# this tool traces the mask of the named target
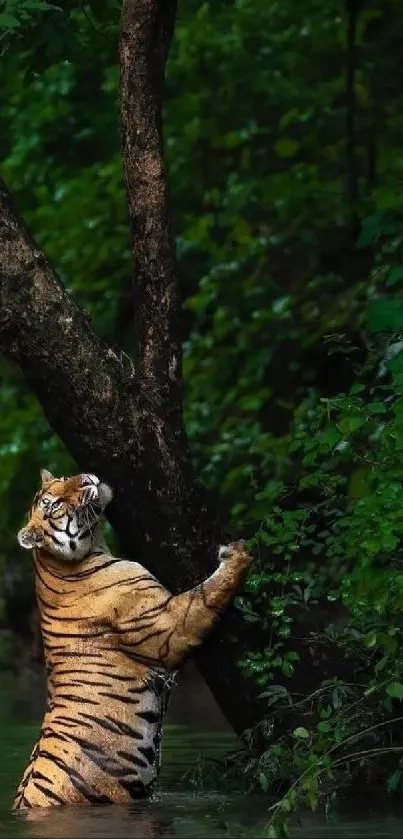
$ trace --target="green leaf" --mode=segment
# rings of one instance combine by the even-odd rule
[[[282,685],[272,684],[266,688],[263,692],[259,694],[259,699],[268,698],[272,698],[275,694],[279,698],[283,697],[288,697],[288,691],[286,687]]]
[[[270,824],[267,829],[267,835],[269,839],[289,839],[290,834],[289,833],[287,825],[285,821],[280,819],[278,819]]]
[[[388,361],[386,365],[388,370],[392,373],[394,377],[396,377],[403,373],[403,352],[401,352],[392,359]]]
[[[365,417],[358,415],[350,415],[342,418],[339,423],[339,427],[343,434],[348,434],[352,433],[362,427],[366,423]]]
[[[378,642],[378,637],[376,632],[374,631],[370,631],[365,637],[365,643],[368,648],[372,648],[376,646]]]
[[[259,772],[259,782],[261,789],[265,792],[267,792],[269,785],[268,780],[266,776],[263,772]]]
[[[309,739],[310,735],[307,729],[303,727],[297,727],[293,732],[294,737],[301,739]]]
[[[394,266],[390,271],[387,277],[386,284],[388,286],[393,286],[398,283],[403,281],[403,266]]]
[[[373,333],[390,331],[391,332],[398,331],[403,329],[403,302],[397,299],[383,298],[379,298],[371,304],[369,315],[369,328]]]
[[[387,407],[384,403],[377,401],[373,402],[370,402],[367,407],[368,411],[372,414],[382,414],[386,412],[387,408]]]
[[[274,145],[274,149],[277,155],[282,158],[289,158],[295,155],[299,148],[299,143],[294,140],[285,138],[280,140]]]
[[[10,29],[14,29],[20,27],[21,25],[20,21],[14,16],[7,13],[0,13],[0,28],[5,30]]]
[[[402,779],[402,769],[397,769],[391,774],[387,780],[387,788],[389,792],[395,792],[398,788],[401,783]]]
[[[363,220],[362,228],[357,241],[357,247],[367,247],[373,243],[380,236],[386,234],[392,235],[396,233],[397,225],[390,213],[384,211],[382,212],[377,212]]]
[[[294,668],[291,662],[289,661],[284,660],[281,667],[283,673],[286,677],[290,677],[292,676],[294,672]]]
[[[403,700],[403,684],[399,682],[393,682],[387,686],[386,691],[389,696],[396,699]]]

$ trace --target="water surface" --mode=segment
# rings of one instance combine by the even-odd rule
[[[21,702],[21,691],[10,684],[0,687],[0,839],[59,839],[149,839],[182,837],[186,839],[214,839],[224,836],[228,839],[264,837],[269,801],[267,796],[218,791],[209,783],[201,791],[197,785],[198,767],[202,773],[203,759],[211,758],[219,762],[227,752],[237,746],[236,739],[217,710],[205,686],[186,681],[176,689],[164,734],[162,771],[159,788],[153,800],[139,803],[128,808],[114,806],[89,808],[65,807],[11,814],[11,806],[14,794],[39,729],[40,703],[28,696]],[[296,839],[353,837],[359,839],[381,837],[388,839],[403,836],[403,813],[380,813],[370,807],[370,796],[368,802],[350,803],[348,812],[326,819],[323,813],[302,815],[290,826],[290,835]]]

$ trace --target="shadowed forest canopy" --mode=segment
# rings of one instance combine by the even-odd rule
[[[350,742],[371,753],[365,765],[393,791],[400,789],[403,777],[399,757],[385,746],[402,744],[397,718],[403,693],[402,620],[403,608],[402,496],[403,455],[403,64],[403,6],[395,0],[282,0],[182,0],[168,62],[164,109],[164,135],[183,309],[182,324],[185,418],[193,462],[205,485],[217,494],[234,538],[248,536],[258,558],[237,605],[245,621],[264,632],[264,645],[250,650],[238,665],[258,683],[261,693],[260,754],[245,762],[247,776],[263,788],[282,788],[312,764],[308,800],[314,804],[329,749],[337,748],[337,777],[345,782],[357,768]],[[119,140],[117,34],[120,3],[103,0],[54,4],[21,1],[3,3],[0,124],[1,172],[25,220],[71,294],[90,315],[97,334],[129,357],[136,353],[129,225]],[[24,632],[31,599],[29,568],[14,539],[41,465],[61,475],[75,470],[74,462],[47,424],[40,406],[15,368],[0,359],[0,568],[5,660],[8,628]],[[275,718],[277,739],[270,739]]]

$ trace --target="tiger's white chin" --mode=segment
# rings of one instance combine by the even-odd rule
[[[61,562],[71,563],[72,562],[76,563],[81,561],[87,557],[91,553],[93,544],[93,536],[80,540],[74,540],[75,547],[73,550],[68,540],[65,544],[58,545],[50,544],[44,544],[41,549],[44,550]]]

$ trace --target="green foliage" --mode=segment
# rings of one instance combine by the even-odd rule
[[[356,69],[352,92],[354,137],[347,137],[346,98],[348,7],[337,0],[277,3],[266,0],[242,0],[232,3],[184,0],[169,61],[166,95],[165,134],[179,272],[183,292],[185,414],[194,462],[206,485],[218,491],[234,536],[248,536],[258,559],[237,602],[246,623],[263,631],[266,643],[246,653],[240,665],[261,686],[262,720],[237,766],[246,782],[280,796],[269,830],[282,831],[285,817],[302,799],[314,807],[319,799],[376,764],[378,778],[392,794],[402,787],[398,726],[390,721],[401,713],[403,662],[401,654],[403,592],[401,495],[403,438],[403,309],[402,170],[403,95],[398,71],[403,33],[403,9],[392,0],[365,0],[358,15]],[[131,294],[129,234],[118,138],[118,76],[115,53],[118,6],[115,0],[54,4],[7,1],[1,8],[2,64],[0,68],[4,105],[0,119],[2,172],[39,243],[51,257],[67,288],[90,313],[97,332],[130,353],[135,351],[130,305]],[[14,537],[42,464],[61,474],[74,468],[69,456],[48,429],[39,407],[14,370],[2,361],[0,404],[0,517],[4,580],[27,578]],[[319,654],[312,685],[310,661],[322,648],[331,653],[330,676]]]
[[[273,722],[268,728],[269,746],[245,764],[246,775],[262,789],[289,788],[273,809],[272,828],[302,800],[315,808],[320,797],[349,782],[369,763],[376,763],[376,777],[382,779],[390,793],[402,790],[401,760],[403,748],[397,725],[403,717],[397,713],[403,697],[403,667],[402,644],[403,622],[402,517],[401,502],[403,434],[403,345],[400,316],[402,301],[401,266],[389,260],[390,251],[400,252],[400,217],[380,246],[377,285],[370,288],[366,310],[367,354],[352,385],[343,393],[327,398],[311,391],[297,406],[291,422],[289,453],[293,459],[293,494],[297,506],[290,510],[283,508],[289,487],[285,483],[276,487],[274,499],[272,484],[258,491],[256,500],[276,501],[251,542],[262,553],[255,572],[249,578],[244,595],[237,601],[247,620],[263,621],[271,638],[267,650],[249,653],[242,666],[265,687],[260,697],[267,706],[266,719],[302,719],[305,724],[286,728],[286,733],[273,742]],[[335,657],[350,660],[351,684],[339,678],[324,681],[315,692],[298,701],[295,691],[275,683],[280,677],[294,673],[284,671],[288,635],[292,635],[304,609],[315,609],[320,599],[344,605],[343,622],[332,626],[330,614],[321,632],[317,630],[310,633],[310,643],[320,642],[338,650]],[[281,597],[271,595],[274,588],[281,585]]]
[[[37,13],[42,13],[48,11],[63,11],[60,7],[47,2],[47,0],[3,0],[0,6],[0,31],[3,30],[3,38],[5,33],[9,33],[31,23]]]
[[[115,45],[118,3],[113,0],[88,4],[73,1],[63,4],[63,14],[50,3],[36,4],[18,0],[15,13],[19,23],[18,31],[5,32],[1,74],[3,104],[0,122],[0,140],[3,151],[2,174],[33,233],[52,261],[67,288],[91,315],[98,333],[130,351],[132,345],[130,311],[127,302],[131,271],[129,231],[119,148],[117,100],[118,76],[115,54]],[[26,592],[29,587],[27,556],[17,547],[16,534],[36,488],[40,468],[45,465],[57,474],[67,474],[76,468],[69,455],[47,425],[39,406],[15,371],[3,359],[0,363],[2,383],[0,394],[0,480],[2,549],[0,555],[0,571],[3,575],[0,597],[10,598],[15,610],[20,591],[20,609],[26,611]],[[15,623],[26,620],[23,615],[16,616]],[[11,13],[12,3],[7,3],[7,13]]]
[[[254,760],[245,754],[246,775],[266,791],[286,787],[310,769],[283,806],[292,809],[302,793],[308,804],[355,774],[359,761],[345,756],[344,747],[353,737],[365,752],[362,763],[375,761],[389,790],[399,789],[399,740],[386,754],[384,741],[396,743],[396,731],[388,724],[403,678],[400,650],[402,601],[400,492],[402,439],[401,412],[403,378],[402,201],[396,186],[403,163],[399,145],[401,93],[394,81],[397,35],[403,31],[403,17],[395,4],[365,4],[358,22],[359,68],[355,82],[355,163],[359,204],[352,208],[342,187],[346,177],[344,77],[340,72],[340,48],[345,61],[346,18],[340,16],[340,4],[310,2],[302,22],[294,3],[266,4],[249,0],[230,7],[204,2],[193,17],[183,16],[171,64],[170,91],[187,91],[168,107],[169,153],[179,240],[180,266],[190,293],[185,303],[193,328],[185,344],[186,416],[195,461],[206,483],[219,490],[230,514],[234,535],[249,535],[258,560],[237,603],[247,622],[265,629],[268,644],[246,655],[241,665],[262,687],[262,728],[273,738],[272,718],[291,719],[291,710],[303,719]],[[292,640],[301,625],[312,642],[330,644],[336,659],[348,659],[355,682],[350,686],[341,679],[331,689],[335,709],[318,679],[318,700],[296,709],[296,693],[311,696],[304,683],[304,648]],[[184,192],[179,174],[190,160],[193,189]],[[363,220],[357,242],[350,232],[351,209]],[[322,782],[337,760],[333,781]],[[368,171],[375,153],[377,176]],[[202,268],[196,293],[190,286]],[[242,72],[245,53],[248,57],[248,74]],[[380,111],[385,121],[378,133]]]

